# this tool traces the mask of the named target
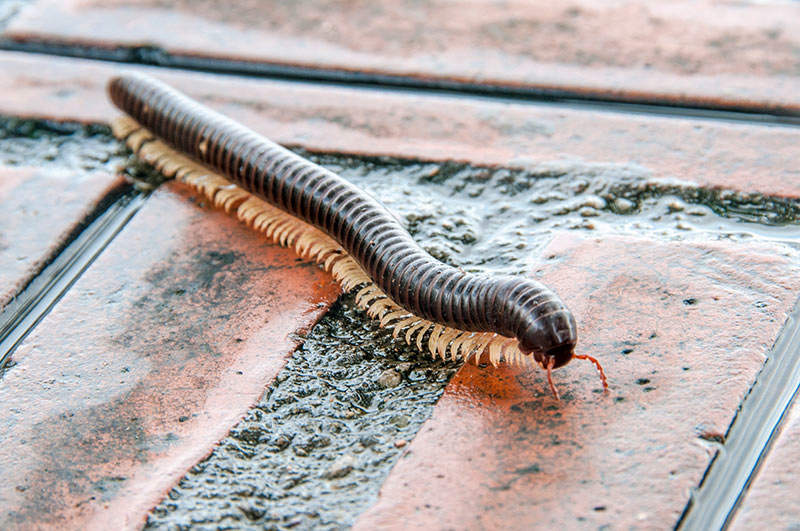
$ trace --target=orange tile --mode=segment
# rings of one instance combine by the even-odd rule
[[[141,527],[148,511],[189,468],[202,459],[259,397],[297,343],[297,335],[310,327],[338,294],[338,287],[316,266],[298,261],[292,252],[275,247],[222,212],[209,210],[180,184],[168,183],[158,191],[13,355],[17,364],[4,374],[0,387],[0,527],[11,530],[50,527],[93,529]]]
[[[605,366],[611,389],[609,396],[598,395],[599,381],[591,364],[574,361],[553,375],[563,397],[559,404],[549,394],[541,372],[507,368],[481,370],[467,364],[449,384],[433,413],[383,485],[378,502],[360,518],[355,529],[543,529],[597,527],[662,529],[674,526],[717,447],[712,441],[726,432],[738,405],[750,387],[797,296],[800,285],[798,257],[773,244],[754,245],[662,243],[627,238],[583,240],[561,234],[542,255],[550,259],[536,272],[570,304],[579,324],[579,351],[598,357]]]
[[[789,411],[784,421],[784,426],[743,499],[731,525],[731,530],[766,529],[776,529],[788,530],[796,528],[800,519],[800,499],[798,495],[800,489],[800,404],[795,397],[795,402]]]
[[[10,301],[66,242],[70,235],[107,195],[125,184],[123,180],[104,173],[63,170],[51,168],[43,169],[0,166],[0,269],[0,308],[6,306]]]
[[[243,61],[251,63],[400,77],[410,80],[504,87],[509,90],[637,101],[771,110],[800,114],[797,49],[800,44],[800,8],[793,3],[763,3],[699,1],[656,2],[636,1],[602,3],[586,0],[553,3],[543,0],[447,2],[383,1],[342,3],[320,0],[297,5],[276,0],[228,2],[223,10],[212,0],[170,2],[118,0],[88,2],[76,0],[39,0],[12,20],[3,36],[16,41],[87,45],[120,52],[120,47],[129,46],[139,49],[140,56],[161,58],[164,52],[172,55]]]
[[[340,88],[141,68],[278,142],[314,150],[354,154],[398,156],[438,160],[463,160],[478,164],[579,166],[585,163],[605,163],[623,166],[609,166],[609,171],[626,172],[748,192],[800,197],[800,181],[796,168],[800,167],[800,130],[795,128],[581,110],[560,106],[503,103],[469,98],[415,96],[408,94]],[[105,81],[128,68],[86,61],[48,58],[0,52],[0,90],[5,96],[0,102],[0,113],[81,121],[108,121],[116,114],[105,96]]]

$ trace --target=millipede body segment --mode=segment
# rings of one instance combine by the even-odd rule
[[[532,358],[549,372],[577,357],[594,361],[607,388],[601,365],[591,357],[574,355],[577,339],[575,319],[560,299],[540,282],[517,277],[470,274],[437,261],[421,248],[388,210],[366,193],[330,171],[299,156],[235,122],[203,106],[157,80],[141,75],[129,75],[112,79],[108,90],[114,103],[134,119],[120,118],[112,128],[136,153],[164,173],[192,184],[216,203],[283,245],[292,246],[300,255],[320,262],[348,290],[360,287],[356,302],[404,339],[443,357],[480,359],[485,352],[495,365],[501,358],[518,363]]]

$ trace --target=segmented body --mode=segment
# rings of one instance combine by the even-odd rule
[[[516,339],[519,352],[531,355],[547,369],[566,364],[572,357],[577,337],[575,320],[561,300],[545,286],[531,279],[470,274],[439,262],[421,249],[398,221],[375,199],[332,172],[310,162],[151,78],[137,75],[115,78],[108,84],[112,101],[145,128],[174,148],[211,167],[245,190],[322,231],[337,242],[390,301],[415,316],[457,331],[492,333]],[[390,308],[399,320],[404,311]],[[413,321],[406,317],[404,323],[409,326]]]

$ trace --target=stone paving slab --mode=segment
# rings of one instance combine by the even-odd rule
[[[787,413],[784,426],[765,461],[751,484],[731,525],[732,530],[767,529],[790,531],[800,528],[800,499],[798,495],[800,489],[800,404],[795,396],[795,402]]]
[[[367,90],[192,73],[140,67],[135,70],[148,72],[280,143],[318,151],[419,158],[435,160],[465,160],[477,164],[495,164],[515,166],[592,162],[604,162],[631,165],[638,172],[660,179],[675,179],[705,186],[800,198],[800,132],[797,128],[576,109],[565,106],[511,103],[447,96],[422,96],[399,92]],[[0,114],[107,123],[116,113],[105,96],[105,82],[112,76],[131,68],[111,64],[69,59],[58,59],[7,52],[0,54],[0,90],[6,95],[0,103]]]
[[[221,211],[209,210],[179,183],[169,183],[158,189],[136,216],[12,356],[16,363],[0,380],[0,525],[3,529],[60,528],[101,529],[139,527],[149,511],[189,468],[201,460],[258,398],[300,340],[297,335],[308,329],[340,292],[337,285],[316,266],[299,261],[293,253],[271,245]]]
[[[173,2],[118,0],[38,0],[13,19],[2,36],[15,41],[99,47],[124,56],[121,47],[133,47],[144,60],[163,61],[169,56],[231,60],[270,65],[286,71],[296,68],[365,75],[381,80],[382,76],[401,77],[412,83],[448,83],[484,87],[498,86],[513,91],[698,106],[727,107],[794,114],[800,113],[800,63],[797,52],[800,42],[800,6],[790,2],[760,3],[700,1],[657,2],[633,1],[602,3],[585,0],[555,3],[544,0],[501,2],[487,0],[418,2],[411,1],[339,2],[320,0],[299,4],[270,0],[228,2],[223,10],[211,0]]]
[[[0,309],[6,306],[59,249],[102,200],[125,184],[123,180],[105,173],[46,168],[0,166],[0,271]]]
[[[548,394],[541,372],[504,367],[493,371],[466,365],[449,384],[433,413],[382,487],[379,501],[359,519],[355,529],[598,529],[665,529],[674,526],[725,434],[738,405],[748,391],[800,290],[799,266],[796,254],[773,244],[665,243],[629,238],[582,239],[558,235],[543,254],[547,260],[536,273],[572,307],[579,324],[579,351],[599,357],[606,369],[611,389],[609,396],[599,395],[598,380],[591,365],[575,361],[554,375],[563,397],[559,404]]]

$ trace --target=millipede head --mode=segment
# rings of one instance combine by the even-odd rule
[[[548,384],[556,400],[560,400],[559,394],[552,379],[552,369],[568,364],[574,356],[574,343],[566,343],[550,349],[543,353],[535,350],[532,354],[537,363],[546,371]]]
[[[566,343],[558,346],[553,347],[542,354],[537,355],[536,352],[534,355],[537,360],[544,365],[548,365],[552,364],[553,369],[564,366],[572,360],[574,356],[575,343]]]
[[[544,319],[534,319],[532,325],[526,328],[523,333],[518,335],[519,347],[522,352],[533,356],[537,363],[543,366],[549,365],[552,359],[552,369],[561,367],[570,362],[574,356],[574,351],[577,341],[576,326],[571,314],[564,312],[546,315]]]
[[[519,349],[525,354],[532,355],[538,364],[547,367],[552,359],[552,370],[565,365],[572,359],[574,348],[577,342],[577,325],[574,317],[557,295],[541,284],[530,279],[506,281],[505,293],[510,294],[504,310],[509,330],[519,343]]]

